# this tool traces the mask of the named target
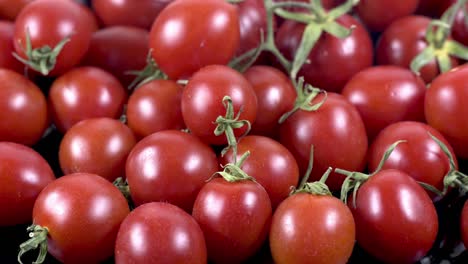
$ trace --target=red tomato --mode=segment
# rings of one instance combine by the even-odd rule
[[[66,38],[70,38],[61,51],[57,56],[55,66],[51,65],[45,69],[41,69],[40,72],[45,75],[57,76],[63,73],[79,63],[87,51],[91,38],[92,33],[95,28],[95,22],[88,13],[83,11],[83,7],[79,4],[72,1],[40,0],[35,0],[21,11],[15,22],[15,51],[23,58],[27,60],[25,50],[27,41],[26,37],[29,33],[32,49],[37,49],[46,46],[53,48]],[[49,61],[44,64],[51,64]],[[39,71],[39,68],[34,69]]]
[[[127,119],[128,125],[138,137],[144,137],[159,131],[171,129],[179,130],[185,128],[181,110],[181,101],[183,88],[173,81],[169,80],[154,80],[141,86],[130,95],[127,105]]]
[[[165,73],[172,79],[176,80],[182,78],[187,78],[200,69],[205,66],[215,64],[227,64],[233,56],[238,48],[240,35],[239,22],[237,8],[223,0],[175,0],[164,9],[157,18],[152,27],[150,34],[150,46],[153,58],[160,68]]]
[[[207,263],[207,250],[203,233],[198,224],[193,217],[181,209],[168,203],[152,202],[140,206],[130,213],[121,224],[117,238],[115,249],[115,264],[137,263],[156,264],[188,263],[195,264],[203,264]]]
[[[299,110],[289,117],[280,127],[280,142],[289,149],[296,159],[300,168],[300,172],[303,176],[308,166],[310,153],[310,146],[314,144],[314,167],[309,180],[315,181],[319,180],[328,167],[343,167],[358,171],[364,170],[366,159],[366,154],[368,146],[368,142],[364,124],[356,108],[341,95],[333,93],[329,93],[325,102],[317,111],[310,111]],[[328,185],[332,191],[340,189],[344,176],[332,173],[327,182]],[[319,95],[311,103],[315,104],[324,100],[323,95]]]
[[[362,71],[354,76],[346,85],[342,93],[358,110],[364,122],[369,140],[372,141],[377,134],[384,128],[389,125],[398,121],[411,120],[424,122],[424,99],[426,87],[422,79],[417,76],[408,69],[392,66],[376,66]]]
[[[215,136],[214,131],[217,126],[215,122],[218,116],[225,116],[226,109],[223,103],[223,99],[226,95],[231,97],[235,115],[243,108],[238,120],[246,120],[253,124],[257,115],[257,98],[251,84],[238,72],[226,66],[220,65],[212,65],[206,67],[195,73],[183,91],[181,107],[182,107],[182,115],[187,128],[195,135],[200,138],[205,142],[216,145],[222,145],[227,143],[226,135]],[[246,124],[242,128],[234,129],[235,136],[238,137],[245,133],[247,129]]]
[[[460,231],[461,229],[461,234],[462,240],[466,248],[467,246],[468,248],[468,202],[465,202],[465,203],[462,210],[461,219],[461,226]]]
[[[358,72],[373,65],[373,45],[369,34],[359,21],[348,15],[344,15],[335,21],[348,29],[352,26],[356,26],[351,35],[343,39],[337,38],[329,34],[325,33],[321,36],[308,56],[310,63],[304,64],[299,72],[298,76],[304,76],[306,82],[316,87],[329,91],[336,92],[340,92],[348,80]],[[276,34],[276,42],[281,52],[289,59],[293,58],[301,41],[305,25],[294,21],[289,20],[283,23]]]
[[[419,14],[430,17],[436,17],[436,18],[440,17],[442,13],[445,9],[444,6],[451,2],[453,2],[456,0],[419,0],[419,4],[415,14]]]
[[[136,143],[135,137],[130,129],[124,124],[117,120],[109,118],[92,118],[80,122],[70,128],[65,134],[60,144],[59,155],[60,166],[64,174],[69,174],[79,172],[93,173],[103,177],[112,182],[117,178],[125,176],[125,163],[128,155]]]
[[[0,18],[4,18],[10,20],[15,20],[15,19],[22,9],[28,4],[34,0],[0,0]]]
[[[271,250],[275,263],[280,264],[288,264],[292,263],[299,264],[305,263],[336,264],[346,264],[351,255],[355,241],[355,225],[352,214],[348,207],[338,199],[330,195],[316,195],[303,193],[299,193],[291,196],[282,202],[273,215],[271,228],[269,237]]]
[[[25,68],[23,64],[18,61],[12,54],[14,51],[13,39],[14,35],[14,23],[6,21],[0,21],[0,68],[3,68],[13,70],[19,73],[23,73]]]
[[[38,87],[32,82],[21,75],[13,71],[5,69],[0,69],[0,102],[2,118],[0,120],[0,141],[10,141],[27,145],[34,145],[41,137],[49,124],[46,98]]]
[[[454,39],[454,40],[458,41],[464,45],[468,45],[468,27],[466,23],[466,15],[463,10],[461,10],[457,12],[454,23],[452,27],[452,35]],[[466,4],[464,8],[468,8],[468,4]],[[453,1],[447,1],[450,2],[455,3],[455,1],[451,0]],[[447,5],[447,9],[449,7],[448,3]]]
[[[272,211],[270,200],[267,193],[263,187],[259,184],[249,180],[245,180],[234,182],[229,182],[221,178],[215,178],[206,184],[200,191],[196,199],[193,209],[193,216],[199,224],[204,234],[208,251],[208,258],[214,263],[240,263],[246,260],[258,251],[267,237],[271,219]]]
[[[80,67],[72,70],[66,73],[55,80],[52,85],[49,92],[49,104],[52,114],[53,121],[57,128],[63,133],[75,124],[82,120],[97,117],[102,117],[119,118],[122,113],[124,104],[127,98],[127,95],[125,90],[116,78],[106,71],[93,67]]]
[[[112,256],[116,239],[120,224],[129,213],[129,209],[126,199],[119,190],[108,181],[98,175],[85,173],[76,173],[64,176],[50,183],[39,195],[34,205],[33,214],[33,223],[47,229],[48,231],[47,241],[49,253],[60,261],[66,263],[99,263]]]
[[[457,156],[464,159],[468,158],[468,106],[465,101],[468,96],[468,88],[466,85],[466,79],[468,75],[468,65],[463,65],[446,73],[442,74],[435,79],[432,83],[426,94],[425,103],[425,114],[428,124],[442,133],[454,149]]]
[[[257,47],[261,43],[261,38],[262,32],[266,37],[267,29],[267,25],[265,5],[263,0],[245,0],[238,4],[238,14],[240,25],[240,46],[237,51],[235,55],[241,55],[246,52]]]
[[[137,206],[145,203],[157,201],[166,201],[182,208],[188,212],[191,212],[196,196],[205,183],[218,169],[218,164],[216,155],[214,151],[194,136],[177,130],[167,130],[154,133],[138,142],[131,152],[127,159],[126,168],[126,177],[131,191],[132,199]]]
[[[384,31],[392,22],[402,17],[413,14],[416,10],[419,4],[419,0],[361,0],[357,6],[356,11],[358,15],[363,22],[371,31],[380,32]]]
[[[48,164],[46,160],[31,148],[19,144],[8,142],[0,142],[0,179],[2,183],[2,188],[0,188],[0,227],[17,225],[27,223],[31,221],[34,203],[37,197],[44,187],[55,179],[54,173]]]

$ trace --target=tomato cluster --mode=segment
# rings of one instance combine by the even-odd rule
[[[468,0],[119,0],[0,0],[0,244],[0,263],[289,263],[468,263],[468,174],[468,124],[467,87],[468,71]]]

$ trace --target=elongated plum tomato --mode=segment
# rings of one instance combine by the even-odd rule
[[[426,93],[425,102],[425,115],[428,124],[442,133],[453,148],[458,158],[468,159],[468,106],[465,101],[468,96],[468,88],[466,85],[466,79],[468,75],[468,65],[462,65],[450,71],[440,75],[432,82]]]
[[[23,64],[18,61],[12,54],[14,51],[14,44],[13,40],[14,36],[14,27],[15,27],[13,22],[5,21],[0,21],[0,68],[3,68],[13,70],[19,73],[23,73],[25,68]]]
[[[420,0],[361,0],[356,8],[356,12],[359,17],[363,22],[371,31],[380,32],[384,30],[394,21],[400,18],[413,14],[416,10],[418,6]]]
[[[216,136],[214,132],[217,126],[215,122],[218,117],[226,115],[226,109],[223,103],[223,99],[226,95],[231,97],[234,111],[234,116],[242,109],[239,120],[246,120],[253,124],[256,119],[257,113],[257,97],[250,83],[238,72],[226,66],[220,65],[210,65],[195,73],[188,83],[183,92],[181,105],[184,122],[191,133],[202,139],[205,143],[216,145],[222,145],[228,143],[225,135]],[[243,127],[234,129],[235,136],[239,137],[247,131],[247,127],[245,124]]]
[[[59,158],[60,166],[64,174],[69,174],[79,172],[93,173],[103,177],[112,182],[118,177],[123,177],[125,174],[125,165],[127,157],[136,143],[135,137],[129,127],[118,120],[107,118],[93,118],[81,121],[70,128],[65,134],[60,144],[59,153]]]
[[[215,64],[227,64],[235,53],[239,46],[240,32],[237,8],[223,0],[175,0],[164,9],[159,15],[152,26],[150,34],[150,49],[152,49],[152,56],[162,71],[172,79],[188,78],[194,73],[205,66]]]
[[[466,248],[467,246],[468,248],[468,202],[465,202],[465,203],[462,210],[461,219],[461,223],[460,221],[461,226],[460,231],[461,229],[461,234],[462,240]]]
[[[48,230],[47,242],[49,253],[63,263],[100,263],[113,255],[116,238],[121,223],[129,213],[129,209],[126,199],[118,189],[111,183],[98,175],[86,173],[74,173],[62,177],[50,183],[39,195],[34,205],[33,214],[33,224],[38,225]]]
[[[196,197],[199,191],[206,182],[218,169],[218,164],[215,152],[207,145],[202,142],[196,137],[190,134],[176,130],[166,130],[151,134],[138,142],[132,150],[127,159],[126,166],[126,176],[131,192],[133,201],[137,206],[149,202],[165,201],[180,207],[190,213]]]
[[[168,203],[157,202],[153,202],[139,206],[129,214],[121,224],[117,238],[115,249],[115,264],[122,264],[140,263],[153,264],[163,264],[182,263],[203,264],[207,263],[207,251],[205,241],[202,230],[193,217],[181,209]]]
[[[23,8],[19,14],[15,22],[15,50],[23,59],[28,59],[25,50],[27,46],[27,35],[29,34],[32,49],[41,48],[47,46],[53,48],[66,38],[70,38],[56,58],[56,63],[49,73],[43,72],[42,74],[57,76],[69,70],[74,66],[78,64],[85,55],[90,43],[92,33],[95,29],[95,22],[90,15],[90,13],[86,12],[81,5],[73,1],[39,0],[35,0]]]
[[[0,69],[0,110],[2,117],[0,120],[0,141],[7,141],[14,142],[26,145],[32,145],[39,141],[49,123],[46,98],[38,87],[32,82],[23,76],[13,71],[5,69]]]
[[[17,225],[27,223],[31,221],[32,213],[35,200],[45,186],[56,179],[47,161],[31,148],[19,144],[8,142],[0,142],[0,180],[2,183],[2,188],[0,188],[0,227]]]

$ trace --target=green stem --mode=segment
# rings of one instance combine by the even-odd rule
[[[21,257],[26,253],[39,247],[40,251],[36,260],[33,264],[40,264],[44,262],[47,255],[47,245],[48,229],[44,227],[37,225],[32,225],[27,228],[30,239],[20,245],[20,250],[18,254],[17,261],[22,264]]]

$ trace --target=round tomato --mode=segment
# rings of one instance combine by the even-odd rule
[[[260,43],[262,34],[265,36],[267,32],[267,27],[266,12],[264,2],[264,0],[245,0],[238,4],[238,14],[240,25],[240,45],[235,55],[241,55],[246,52],[257,47]]]
[[[468,202],[465,202],[465,203],[462,210],[461,219],[461,226],[460,231],[461,229],[461,234],[462,240],[466,248],[467,246],[468,248]]]
[[[150,36],[150,46],[153,58],[160,68],[165,73],[172,79],[188,78],[194,73],[204,66],[215,64],[227,64],[235,53],[239,46],[240,33],[238,13],[236,7],[228,3],[224,0],[175,0],[162,11],[155,21],[151,29]]]
[[[53,121],[59,131],[63,133],[75,124],[83,120],[96,117],[102,117],[119,118],[123,112],[123,107],[127,97],[126,91],[115,77],[109,73],[96,67],[81,67],[73,69],[56,79],[51,86],[48,99]]]
[[[32,82],[21,75],[13,71],[5,69],[0,69],[0,104],[1,108],[0,131],[0,141],[9,141],[28,145],[32,145],[38,142],[49,124],[46,98],[38,87]]]
[[[0,68],[3,68],[13,70],[19,73],[23,73],[25,68],[23,64],[18,61],[12,54],[14,51],[13,39],[14,37],[14,28],[15,26],[13,22],[4,21],[0,21]]]
[[[0,3],[0,19],[4,18],[5,19],[12,20],[16,20],[15,19],[22,9],[28,4],[35,0],[1,0]]]
[[[190,263],[197,264],[203,264],[207,263],[207,251],[205,241],[202,230],[193,217],[181,209],[168,203],[152,202],[140,206],[130,213],[121,224],[116,241],[115,252],[115,264],[139,263],[154,264]]]
[[[380,32],[385,30],[391,23],[399,18],[409,15],[413,14],[416,10],[418,6],[420,0],[361,0],[357,6],[356,11],[359,17],[363,22],[371,31]]]

